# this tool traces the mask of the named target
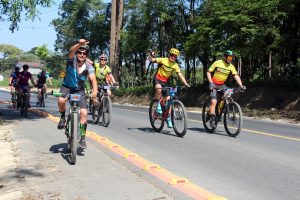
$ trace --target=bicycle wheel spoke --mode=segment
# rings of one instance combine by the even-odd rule
[[[186,133],[187,129],[187,117],[184,105],[179,100],[175,100],[173,103],[173,105],[171,115],[172,120],[173,124],[173,127],[175,132],[179,137],[183,137]]]
[[[224,123],[225,129],[228,135],[233,137],[237,136],[240,132],[242,124],[242,113],[239,105],[235,102],[232,102],[228,104],[228,105],[226,113],[224,117]]]

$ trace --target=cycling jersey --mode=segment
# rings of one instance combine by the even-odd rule
[[[48,73],[44,73],[43,75],[43,73],[39,73],[37,76],[38,80],[38,84],[45,84],[47,79],[48,77],[49,79],[49,74]]]
[[[212,79],[213,83],[217,85],[221,85],[224,84],[230,74],[235,75],[237,74],[237,72],[235,68],[232,64],[228,64],[223,60],[217,60],[219,61],[215,61],[208,70],[208,71],[212,73]]]
[[[21,86],[27,86],[30,84],[28,83],[29,79],[33,78],[32,77],[32,74],[29,72],[25,72],[23,71],[19,73],[18,77],[19,81],[18,84]]]
[[[97,63],[95,65],[95,70],[97,81],[98,84],[105,83],[106,83],[106,76],[109,74],[111,74],[111,70],[109,66],[105,65],[104,67],[100,67],[100,65],[101,64]]]
[[[168,59],[170,58],[156,58],[156,62],[158,63],[158,70],[157,70],[155,78],[159,80],[160,81],[164,82],[168,82],[168,81],[174,70],[175,70],[176,73],[178,73],[180,72],[180,68],[177,63],[173,61],[173,62]]]
[[[12,76],[12,79],[11,84],[14,86],[16,86],[16,82],[18,75],[20,72],[12,72],[10,76],[11,78]]]
[[[77,59],[75,56],[74,59],[68,59],[67,64],[66,71],[66,75],[63,81],[63,86],[73,90],[83,90],[85,86],[85,84],[84,84],[86,80],[88,75],[94,74],[94,69],[92,65],[88,62],[85,62],[79,69]]]

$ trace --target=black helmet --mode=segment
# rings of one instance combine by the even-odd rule
[[[89,50],[89,46],[88,45],[84,45],[80,47],[79,50],[81,49],[82,50],[86,50],[88,54]]]
[[[29,69],[29,65],[25,64],[24,64],[22,68],[24,69],[22,70],[28,70]]]
[[[20,67],[19,66],[15,66],[15,71],[20,71]]]

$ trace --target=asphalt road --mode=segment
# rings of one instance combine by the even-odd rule
[[[271,200],[283,199],[296,200],[300,199],[300,130],[298,125],[245,118],[242,133],[236,138],[228,137],[223,126],[219,126],[216,133],[212,134],[206,133],[203,127],[200,113],[188,112],[188,132],[184,138],[177,137],[172,129],[165,128],[161,133],[153,132],[149,121],[147,108],[131,106],[113,105],[111,125],[107,128],[92,124],[90,119],[88,129],[108,138],[112,141],[154,163],[178,175],[211,192],[233,200],[250,200],[254,199]],[[141,171],[135,170],[135,166],[122,161],[123,165],[135,171],[135,175],[139,175],[147,182],[157,182],[156,187],[163,191],[168,191],[170,195],[174,190],[168,190],[168,184],[159,184],[155,177],[146,175]],[[46,101],[46,111],[58,115],[55,97],[49,97]],[[0,100],[9,100],[8,93],[0,91]],[[86,155],[96,155],[93,149],[87,149]],[[83,161],[88,165],[93,162],[93,156]],[[176,199],[185,199],[185,195],[176,194]],[[69,168],[69,164],[65,164],[64,168]],[[77,161],[81,163],[81,157]],[[54,126],[53,122],[48,123]],[[50,142],[53,137],[49,137]],[[93,179],[89,181],[97,181]]]

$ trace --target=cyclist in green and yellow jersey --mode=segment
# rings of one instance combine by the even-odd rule
[[[99,57],[99,63],[95,63],[95,69],[96,77],[98,85],[105,84],[109,84],[112,86],[116,85],[116,82],[112,74],[112,72],[110,68],[107,64],[107,57],[105,54],[101,54]],[[111,91],[109,90],[107,90],[107,92],[109,96],[111,95]]]
[[[153,82],[155,89],[155,98],[157,99],[158,103],[157,110],[158,114],[162,114],[162,109],[160,104],[159,101],[161,97],[162,93],[162,88],[169,85],[168,84],[169,80],[174,71],[175,71],[180,79],[184,84],[185,86],[190,87],[186,80],[182,74],[179,66],[176,62],[176,60],[180,53],[178,49],[172,47],[169,51],[169,56],[164,58],[159,57],[157,58],[153,57],[155,56],[153,52],[151,52],[149,58],[147,59],[151,62],[158,63],[158,68],[155,76]],[[169,116],[167,120],[167,124],[169,128],[172,128],[172,124],[170,116]],[[168,100],[170,99],[165,99]]]
[[[234,53],[230,50],[226,50],[224,53],[224,58],[220,60],[215,61],[210,67],[207,72],[207,77],[209,82],[209,86],[211,101],[209,110],[210,118],[210,125],[212,128],[216,128],[216,126],[214,122],[215,116],[215,107],[217,103],[217,89],[222,89],[226,88],[225,82],[230,75],[232,75],[242,90],[246,90],[246,87],[243,85],[239,75],[238,74],[234,66],[234,65],[231,64],[234,57]]]

